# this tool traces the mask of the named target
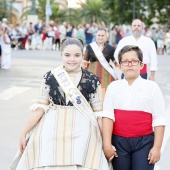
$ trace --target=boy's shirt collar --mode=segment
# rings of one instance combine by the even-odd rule
[[[143,83],[141,81],[145,79],[141,78],[140,74],[137,79],[130,85],[129,85],[127,80],[124,78],[123,80],[124,84],[125,84],[130,87],[138,87],[142,86]]]

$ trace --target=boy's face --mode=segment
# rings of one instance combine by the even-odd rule
[[[124,53],[122,56],[122,58],[120,66],[119,66],[121,70],[124,74],[126,79],[135,79],[140,75],[140,71],[143,67],[143,63],[140,62],[137,54],[135,51],[131,51]]]

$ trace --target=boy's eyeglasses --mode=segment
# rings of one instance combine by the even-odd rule
[[[129,61],[121,61],[120,64],[126,67],[127,65],[128,67],[131,62],[131,66],[136,66],[141,62],[138,60],[133,60]]]

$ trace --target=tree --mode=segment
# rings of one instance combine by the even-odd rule
[[[81,18],[87,23],[91,23],[95,22],[96,23],[100,23],[105,22],[103,23],[108,23],[109,11],[104,10],[104,2],[101,0],[87,0],[86,3],[81,2],[79,3],[81,6]]]
[[[134,14],[135,16],[135,18],[141,18],[139,19],[144,20],[145,18],[145,12],[146,10],[142,0],[109,0],[104,0],[105,4],[105,9],[110,11],[110,21],[114,23],[115,25],[124,24],[131,24],[131,23],[133,19]],[[135,4],[135,9],[134,7]]]
[[[4,18],[6,14],[5,11],[5,1],[3,2],[4,1],[0,1],[0,19],[1,21],[3,17]]]
[[[147,0],[146,3],[148,7],[148,15],[147,22],[148,24],[153,23],[153,19],[156,18],[157,18],[157,19],[156,23],[165,25],[165,24],[169,26],[170,28],[170,4],[169,0],[155,0],[151,2],[152,1]]]
[[[81,9],[71,9],[70,7],[68,14],[68,20],[70,23],[71,24],[76,26],[84,21],[82,21],[83,19],[82,20],[83,17],[82,16]]]
[[[53,4],[51,5],[52,7],[52,17],[51,15],[50,19],[55,21],[56,22],[61,23],[66,20],[67,16],[67,12],[63,9],[60,8],[60,5],[62,4]]]
[[[170,4],[169,0],[153,0],[155,1],[147,0],[103,0],[105,3],[105,9],[109,9],[111,14],[111,18],[110,21],[111,21],[115,24],[129,24],[131,23],[133,18],[133,14],[135,13],[135,18],[138,18],[144,21],[147,26],[149,26],[156,22],[152,19],[157,19],[157,22],[155,23],[162,24],[168,24],[170,27]],[[135,3],[135,10],[133,10],[134,5]]]
[[[10,16],[11,12],[10,14],[11,7],[11,3],[5,0],[4,1],[0,1],[0,20],[2,20],[4,18],[8,18],[9,21]],[[16,8],[12,7],[12,10],[18,12],[18,10]]]
[[[65,10],[61,9],[60,8],[61,4],[57,2],[55,1],[57,0],[51,0],[50,3],[50,4],[52,8],[52,16],[50,16],[51,19],[55,21],[61,22],[65,20],[66,16],[66,14]],[[35,9],[36,13],[41,20],[45,21],[46,17],[46,0],[37,0],[37,1]],[[21,17],[23,21],[25,19],[26,19],[29,14],[30,14],[31,10],[31,6],[30,6],[23,8],[23,13]]]

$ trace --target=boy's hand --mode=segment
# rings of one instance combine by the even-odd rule
[[[114,157],[118,157],[118,155],[117,155],[115,147],[111,145],[106,146],[105,144],[103,149],[104,151],[104,153],[105,155],[108,160],[111,161]]]
[[[149,163],[150,164],[154,164],[160,160],[160,152],[161,154],[160,148],[154,147],[150,150],[148,157]]]

